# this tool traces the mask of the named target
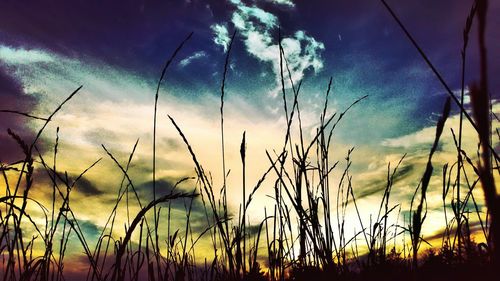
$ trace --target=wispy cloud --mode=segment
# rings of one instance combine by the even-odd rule
[[[45,52],[38,50],[29,50],[22,48],[13,48],[6,46],[0,46],[0,60],[8,64],[26,64],[44,62],[52,62],[53,58]]]
[[[295,4],[290,0],[267,0],[265,1],[269,2],[282,5],[291,7],[295,7]]]
[[[186,58],[182,59],[179,63],[180,68],[181,67],[185,67],[187,66],[195,60],[203,58],[207,56],[207,53],[204,51],[200,51],[196,52]]]
[[[228,32],[227,27],[225,24],[215,24],[211,26],[211,29],[215,36],[213,40],[214,40],[215,44],[223,47],[224,52],[226,52],[228,48],[230,41],[230,40]]]

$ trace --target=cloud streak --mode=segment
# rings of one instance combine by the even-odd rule
[[[295,3],[294,5],[293,1],[289,0],[267,0],[265,1],[280,5],[291,7],[295,7]]]
[[[46,53],[38,50],[29,50],[21,48],[17,49],[4,46],[0,46],[0,60],[8,64],[25,64],[47,62],[52,62],[53,58]]]
[[[181,67],[185,67],[192,63],[193,61],[201,59],[207,57],[207,53],[204,51],[198,51],[194,53],[186,58],[182,59],[179,63],[180,68]]]

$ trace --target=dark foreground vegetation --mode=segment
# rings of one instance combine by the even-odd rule
[[[292,80],[285,53],[279,44],[284,116],[286,120],[282,150],[267,152],[267,170],[255,184],[246,187],[246,140],[243,132],[240,152],[241,160],[243,197],[236,215],[228,210],[226,177],[222,183],[214,183],[209,172],[205,170],[182,130],[180,123],[169,117],[192,158],[196,174],[194,179],[181,179],[170,194],[159,196],[156,191],[156,140],[157,106],[161,86],[170,65],[191,35],[182,42],[166,63],[156,89],[154,112],[153,183],[154,199],[150,202],[141,201],[128,171],[136,146],[124,164],[103,145],[103,151],[116,165],[123,177],[114,208],[107,216],[107,222],[92,249],[71,207],[72,188],[99,160],[73,179],[56,167],[58,136],[55,140],[53,162],[47,163],[37,144],[45,128],[56,114],[81,88],[77,89],[45,119],[9,109],[2,112],[40,119],[43,125],[32,141],[28,142],[9,130],[8,134],[17,142],[24,156],[22,160],[0,166],[5,194],[0,197],[0,280],[11,280],[281,280],[468,280],[474,278],[493,279],[500,263],[500,216],[494,174],[499,173],[498,156],[492,147],[498,135],[491,139],[491,103],[488,90],[484,35],[487,1],[477,0],[473,5],[465,26],[462,54],[462,82],[465,74],[465,63],[470,30],[474,24],[478,27],[481,62],[480,81],[469,86],[472,103],[472,117],[464,108],[465,81],[459,98],[454,94],[390,8],[382,1],[449,94],[436,128],[435,142],[429,149],[428,161],[410,204],[409,216],[402,225],[389,216],[402,210],[388,203],[394,181],[404,157],[397,163],[388,163],[386,187],[380,197],[380,204],[374,208],[369,225],[365,225],[356,202],[356,190],[352,184],[350,149],[347,153],[345,163],[331,163],[331,141],[334,130],[352,107],[367,97],[360,97],[342,112],[327,116],[328,100],[331,89],[331,79],[328,85],[318,129],[310,140],[302,133],[301,114],[298,100],[301,84]],[[426,195],[431,177],[436,174],[433,159],[452,105],[460,108],[460,127],[452,129],[458,157],[454,163],[438,163],[442,169],[442,198],[445,222],[441,248],[422,250],[422,245],[428,243],[420,233],[426,218]],[[255,195],[265,185],[273,190],[274,208],[264,210],[266,214],[257,226],[249,226],[247,211]],[[68,241],[77,239],[88,265],[85,272],[75,272],[64,262]],[[50,180],[48,187],[53,199],[44,205],[32,196],[36,171],[42,171]],[[226,175],[224,135],[224,91],[232,42],[227,53],[221,88],[220,122],[221,126],[222,174]],[[195,197],[202,200],[208,228],[196,232],[192,230],[191,211]],[[478,151],[467,152],[462,149],[462,123],[470,123],[478,134]],[[185,203],[186,221],[183,229],[171,229],[170,205],[177,199]],[[353,237],[346,237],[346,212],[348,205],[355,208],[361,228]],[[119,206],[133,206],[139,206],[140,212],[131,215],[124,232],[115,223]],[[210,259],[202,257],[196,249],[201,238],[211,240],[213,247]],[[45,217],[43,224],[29,213],[27,205],[39,204]],[[481,187],[488,209],[486,216],[478,207],[475,196]],[[344,166],[341,178],[333,186],[332,171]],[[192,181],[195,188],[188,192],[176,186]],[[160,240],[159,226],[168,226],[165,240]],[[471,228],[470,220],[479,221],[479,230]],[[473,239],[474,232],[485,241],[478,243]]]

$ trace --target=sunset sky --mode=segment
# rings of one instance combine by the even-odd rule
[[[227,77],[224,108],[227,168],[231,170],[228,179],[228,193],[231,212],[237,213],[241,198],[241,165],[239,152],[242,135],[246,130],[248,163],[247,184],[252,187],[270,165],[265,152],[281,149],[286,131],[279,73],[278,30],[281,29],[283,47],[295,82],[303,81],[299,98],[305,137],[310,140],[318,127],[329,79],[333,78],[328,114],[343,111],[358,98],[369,95],[348,113],[335,130],[331,155],[331,162],[340,161],[333,178],[342,174],[348,149],[356,147],[352,155],[354,190],[361,203],[364,220],[376,211],[386,183],[387,164],[393,166],[407,153],[390,199],[393,205],[400,204],[402,214],[409,209],[410,199],[422,175],[447,93],[380,1],[269,0],[73,1],[54,0],[50,1],[4,1],[0,6],[0,109],[16,110],[46,117],[73,91],[82,84],[82,89],[55,117],[43,134],[38,148],[49,163],[52,159],[57,126],[59,131],[58,170],[75,177],[100,157],[104,159],[86,174],[73,193],[72,209],[85,227],[89,237],[97,237],[114,202],[123,175],[102,148],[103,143],[123,165],[138,138],[139,144],[129,173],[145,202],[152,200],[152,142],[154,93],[163,65],[178,45],[191,31],[195,33],[179,53],[168,70],[160,91],[158,113],[157,164],[158,194],[169,193],[173,183],[186,176],[195,176],[194,166],[185,146],[167,117],[172,116],[185,133],[200,161],[212,175],[216,187],[222,187],[220,124],[220,88],[225,59],[231,35],[236,31]],[[400,1],[388,1],[457,96],[460,91],[462,33],[472,0],[448,0]],[[459,120],[457,107],[453,106],[438,152],[434,159],[436,176],[432,178],[428,198],[429,213],[424,232],[431,236],[442,231],[441,173],[443,164],[456,162],[456,151],[449,127],[457,131]],[[22,152],[6,133],[8,127],[30,141],[43,122],[0,112],[0,163],[11,163],[22,158]],[[500,56],[500,1],[490,1],[487,35],[491,95],[494,101],[493,111],[499,114]],[[259,223],[264,216],[264,207],[271,207],[272,183],[272,179],[258,192],[251,208],[251,224]],[[474,24],[467,54],[466,85],[476,80],[479,67],[476,28]],[[477,135],[467,123],[464,130],[465,148],[469,155],[476,155]],[[41,170],[33,194],[49,200]],[[199,201],[194,214],[200,230],[206,224],[202,207]],[[183,203],[174,206],[174,219],[181,223],[185,220]],[[195,181],[181,186],[187,191],[193,191]],[[351,230],[359,227],[353,214]],[[482,194],[478,189],[477,195],[481,208]]]

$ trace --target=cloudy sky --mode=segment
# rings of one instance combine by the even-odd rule
[[[434,127],[447,95],[444,89],[379,1],[262,0],[80,1],[10,1],[0,4],[0,109],[16,110],[45,117],[78,86],[83,85],[82,89],[56,116],[43,135],[39,148],[47,159],[52,159],[56,128],[60,128],[59,169],[75,176],[99,158],[104,159],[85,176],[73,196],[83,199],[74,201],[75,214],[95,232],[105,224],[98,212],[109,213],[120,184],[121,173],[100,145],[105,145],[124,164],[138,138],[139,142],[130,172],[144,199],[151,200],[153,107],[156,84],[166,59],[190,32],[195,32],[169,68],[160,92],[158,115],[157,176],[161,181],[159,193],[165,194],[179,178],[194,175],[193,164],[182,141],[167,118],[167,114],[173,117],[186,134],[199,158],[219,186],[222,182],[219,109],[221,80],[231,35],[235,32],[226,82],[225,104],[226,156],[230,172],[228,189],[232,210],[236,213],[241,196],[239,147],[242,134],[247,131],[248,181],[252,187],[269,165],[265,152],[281,148],[286,130],[281,93],[278,36],[281,29],[283,48],[295,83],[302,81],[300,97],[302,123],[307,138],[311,139],[318,125],[329,79],[333,79],[328,114],[342,111],[360,96],[369,96],[348,113],[336,129],[333,139],[332,162],[343,160],[349,148],[353,147],[354,190],[366,203],[363,211],[367,221],[371,212],[370,204],[377,204],[385,184],[387,164],[395,165],[404,153],[408,154],[402,165],[405,171],[395,185],[393,201],[405,210],[409,208],[408,200],[424,171],[426,158],[434,137]],[[462,33],[472,0],[418,1],[388,1],[454,92],[460,93]],[[42,122],[0,112],[0,163],[10,163],[19,159],[22,155],[5,131],[8,127],[29,140]],[[492,78],[500,72],[500,37],[495,35],[500,24],[500,2],[490,1],[487,37],[491,96],[497,100],[500,80]],[[455,150],[449,127],[458,129],[458,111],[454,106],[435,162],[438,176],[444,163],[452,164]],[[440,211],[440,177],[435,176],[431,183],[429,207],[437,210],[430,214],[428,234],[439,233],[439,222],[434,228],[432,221],[443,220]],[[475,24],[467,54],[466,85],[477,79],[478,59]],[[262,200],[254,206],[256,221],[260,221],[272,185],[271,181],[256,195]],[[477,139],[470,127],[465,126],[466,149],[474,156]],[[89,211],[84,200],[92,200],[96,209]],[[43,186],[33,191],[44,197]]]

